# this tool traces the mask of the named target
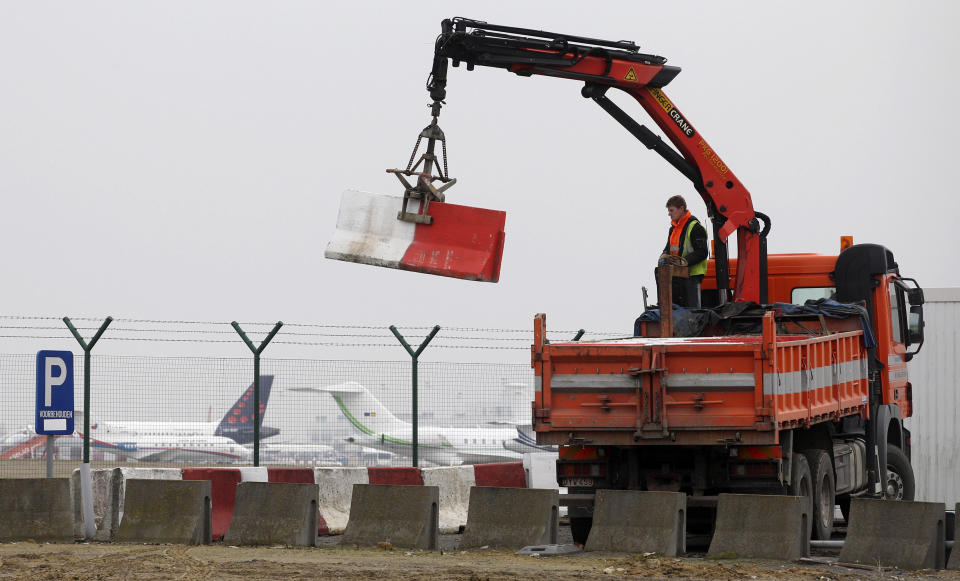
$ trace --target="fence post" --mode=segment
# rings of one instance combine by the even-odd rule
[[[405,339],[399,332],[395,326],[391,325],[389,328],[410,355],[412,360],[412,461],[413,467],[418,467],[418,366],[418,358],[425,348],[440,329],[440,325],[435,325],[431,331],[417,349],[415,352]]]
[[[84,394],[83,461],[81,468],[81,502],[85,537],[91,539],[95,536],[96,530],[94,519],[92,491],[92,479],[89,454],[90,440],[89,428],[90,420],[90,381],[91,351],[112,321],[112,317],[108,316],[88,344],[67,316],[62,319],[80,345],[84,352]]]
[[[283,325],[282,321],[278,321],[259,347],[256,347],[243,331],[237,321],[233,321],[231,324],[254,355],[254,430],[253,462],[255,467],[259,467],[260,429],[260,356],[263,351]]]

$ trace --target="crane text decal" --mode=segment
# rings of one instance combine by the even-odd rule
[[[687,137],[694,137],[695,131],[690,124],[686,121],[678,110],[674,106],[670,101],[659,89],[647,87],[647,90],[657,102],[668,114]]]
[[[729,169],[712,148],[701,138],[699,141],[699,145],[701,149],[701,153],[708,161],[712,165],[724,176],[728,173]]]

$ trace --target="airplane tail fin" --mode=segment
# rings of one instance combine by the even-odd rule
[[[254,396],[254,387],[252,383],[227,412],[215,431],[215,435],[228,437],[241,444],[253,442]],[[276,435],[280,431],[276,428],[263,426],[263,419],[274,379],[274,375],[260,375],[260,435],[261,439]]]
[[[295,389],[299,391],[313,391],[329,393],[337,404],[341,412],[357,430],[367,435],[376,436],[383,434],[399,434],[410,430],[410,425],[397,417],[361,384],[352,381],[334,385],[316,388]]]

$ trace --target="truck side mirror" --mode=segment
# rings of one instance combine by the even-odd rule
[[[923,309],[921,305],[912,305],[909,310],[908,317],[907,345],[917,345],[916,350],[906,352],[905,357],[906,361],[910,361],[913,357],[920,349],[924,340],[924,330]]]
[[[910,307],[908,318],[908,331],[909,343],[912,344],[922,343],[924,339],[924,328],[923,311],[922,306],[917,305]]]
[[[923,291],[920,287],[907,289],[907,298],[909,303],[912,307],[919,306],[923,305],[925,301]],[[911,313],[915,312],[911,307]]]

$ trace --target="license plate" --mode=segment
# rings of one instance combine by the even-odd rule
[[[581,477],[579,478],[563,478],[561,484],[562,486],[567,487],[594,487],[594,480],[591,478],[585,478]]]

